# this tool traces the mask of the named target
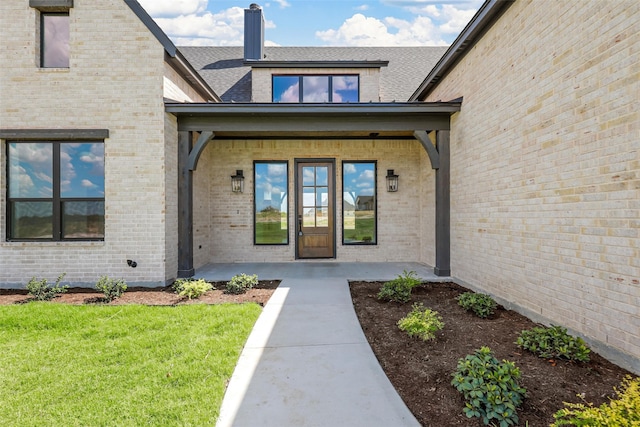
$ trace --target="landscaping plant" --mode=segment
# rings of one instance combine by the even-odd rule
[[[582,404],[565,403],[565,408],[558,411],[554,416],[555,422],[550,427],[556,427],[565,425],[599,427],[625,427],[640,426],[640,377],[633,379],[629,376],[623,378],[621,391],[614,388],[617,398],[611,399],[609,403],[605,403],[598,407],[594,407],[592,403]]]
[[[415,287],[422,283],[417,276],[415,271],[409,271],[405,270],[396,278],[383,284],[377,296],[378,300],[390,301],[404,303],[410,301],[411,295],[411,290]]]
[[[453,375],[452,385],[463,395],[466,402],[463,411],[468,418],[481,417],[484,424],[498,425],[504,427],[518,424],[517,410],[522,403],[526,393],[526,389],[519,386],[518,381],[520,377],[520,372],[513,362],[503,360],[501,363],[495,358],[488,347],[481,347],[472,354],[468,355],[463,359],[459,359],[456,371]]]
[[[519,347],[530,351],[542,358],[550,359],[559,358],[575,361],[585,362],[589,361],[589,356],[590,350],[581,338],[570,336],[565,328],[558,326],[552,326],[550,327],[535,327],[529,330],[522,331],[516,342]]]
[[[112,301],[115,299],[120,297],[126,291],[127,287],[126,282],[122,279],[115,280],[105,275],[101,277],[95,284],[95,288],[103,293],[106,301]]]
[[[250,276],[243,273],[238,275],[233,276],[231,280],[226,284],[225,293],[230,294],[241,294],[252,288],[258,284],[258,278],[255,274]]]
[[[457,297],[458,303],[461,307],[468,311],[471,310],[480,318],[486,318],[494,313],[497,306],[497,304],[493,298],[489,295],[485,294],[470,292],[466,292]]]
[[[67,291],[69,287],[67,285],[61,286],[60,283],[66,274],[67,273],[62,273],[56,280],[56,282],[54,286],[49,285],[46,278],[38,280],[34,277],[30,280],[26,286],[29,294],[35,299],[39,301],[48,301]]]
[[[203,279],[178,279],[174,284],[174,289],[178,295],[191,299],[198,298],[203,295],[207,292],[213,289],[212,285]]]
[[[399,329],[406,332],[409,336],[413,337],[416,336],[425,341],[435,338],[435,333],[438,331],[443,329],[444,325],[442,318],[437,311],[426,309],[420,302],[412,305],[412,311],[397,322]]]

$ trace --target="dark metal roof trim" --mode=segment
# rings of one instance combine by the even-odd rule
[[[196,88],[200,95],[212,101],[221,102],[221,98],[214,91],[195,70],[164,32],[138,2],[137,0],[124,0],[124,1],[161,44],[167,55],[167,62],[171,64],[178,72],[182,73],[183,77]]]
[[[103,140],[109,137],[109,129],[0,129],[0,139],[4,139],[9,140],[13,139],[20,140]]]
[[[436,87],[439,82],[481,37],[491,26],[507,8],[511,6],[515,0],[486,0],[482,6],[438,62],[420,86],[410,97],[408,101],[417,101],[424,98]]]
[[[258,60],[244,60],[243,65],[255,68],[373,68],[388,67],[389,61],[378,60],[380,61],[357,60],[339,61],[334,60],[320,61],[280,61]]]
[[[178,116],[183,115],[225,115],[272,114],[308,116],[313,115],[386,114],[441,114],[445,113],[452,114],[460,111],[461,103],[457,102],[442,102],[420,103],[346,103],[342,104],[316,103],[226,103],[165,103],[165,110]]]

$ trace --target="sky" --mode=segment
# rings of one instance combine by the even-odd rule
[[[138,0],[141,4],[177,46],[241,46],[243,42],[244,10],[252,3],[258,3],[263,10],[265,21],[265,45],[270,46],[438,46],[451,44],[482,4],[483,0],[267,0],[260,1],[203,0]]]

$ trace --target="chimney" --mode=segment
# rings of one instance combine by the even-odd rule
[[[264,41],[264,20],[261,8],[258,4],[252,3],[249,9],[245,9],[244,22],[244,60],[259,60],[263,59]]]

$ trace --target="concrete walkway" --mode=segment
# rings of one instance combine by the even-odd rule
[[[265,426],[290,427],[317,426],[382,427],[419,426],[383,372],[362,331],[353,308],[348,286],[348,279],[371,280],[389,280],[406,270],[414,270],[425,280],[442,281],[425,265],[413,263],[360,263],[296,262],[273,264],[214,264],[198,270],[195,277],[211,280],[228,280],[237,273],[258,274],[259,279],[282,279],[281,283],[262,312],[243,350],[225,394],[217,427],[258,427]]]

